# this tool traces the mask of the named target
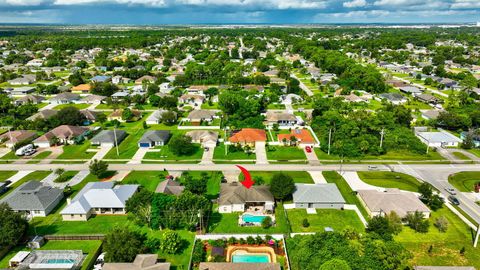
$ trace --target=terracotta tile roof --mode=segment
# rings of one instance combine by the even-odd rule
[[[76,86],[75,86],[70,90],[75,91],[90,91],[91,87],[90,84],[81,84]]]
[[[241,142],[245,142],[247,143],[261,141],[266,141],[266,134],[265,130],[261,129],[247,128],[245,128],[240,131],[232,135],[229,139],[230,142],[238,143]]]
[[[293,135],[299,142],[304,143],[315,143],[315,141],[313,137],[308,130],[304,129],[294,129],[296,130],[292,130],[291,133],[287,134],[280,134],[278,135],[278,139],[280,142],[284,140],[282,139],[286,139],[288,141],[290,141],[290,139]]]

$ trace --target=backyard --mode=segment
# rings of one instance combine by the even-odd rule
[[[468,172],[461,172],[450,175],[448,180],[450,184],[451,184],[457,189],[461,192],[469,192],[474,191],[474,186],[476,183],[480,183],[480,171],[472,171]]]
[[[122,184],[138,184],[150,191],[155,192],[156,188],[160,182],[164,181],[165,179],[168,174],[168,172],[164,171],[132,171],[122,180]]]
[[[362,171],[357,173],[361,180],[368,184],[380,187],[389,188],[396,188],[407,191],[418,192],[418,187],[422,184],[412,176],[406,174],[394,172],[374,171]]]
[[[199,162],[202,158],[203,153],[204,149],[202,148],[200,144],[194,144],[194,150],[192,154],[190,155],[184,155],[178,156],[171,152],[168,146],[163,146],[155,148],[155,149],[160,151],[151,151],[146,153],[143,159],[165,160],[181,161],[182,160],[197,161]]]
[[[359,232],[364,232],[364,226],[357,215],[354,210],[321,209],[316,209],[317,214],[307,214],[306,209],[291,209],[287,211],[288,219],[291,226],[292,232],[323,232],[326,227],[332,227],[335,231],[340,232],[347,228],[352,228]],[[309,223],[308,227],[301,226],[304,219],[307,219]]]

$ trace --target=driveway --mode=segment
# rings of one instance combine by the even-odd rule
[[[52,153],[44,159],[39,162],[41,164],[48,164],[53,160],[55,159],[63,153],[63,146],[54,146],[56,147],[51,147],[44,150],[49,151],[53,152]]]
[[[308,172],[311,176],[315,184],[318,184],[327,183],[326,179],[324,178],[323,173],[322,171],[308,171]]]
[[[305,148],[303,148],[305,154],[309,164],[312,165],[320,165],[320,162],[313,149],[313,146],[310,153],[307,152]]]
[[[32,172],[34,172],[30,170],[25,170],[27,171],[19,171],[14,175],[7,179],[8,181],[12,181],[11,182],[8,186],[10,186]]]
[[[139,147],[135,154],[134,155],[129,162],[126,163],[129,164],[141,164],[142,160],[145,155],[150,149],[151,148],[145,147]]]
[[[201,162],[199,163],[202,164],[213,164],[213,159],[214,147],[210,147],[212,148],[206,148],[206,150],[204,150]]]
[[[355,191],[362,190],[376,190],[381,192],[385,192],[385,188],[370,185],[362,181],[358,176],[357,172],[354,172],[348,171],[343,173],[343,175],[342,175],[351,188]]]
[[[81,182],[88,176],[89,172],[88,170],[82,170],[72,177],[68,182],[58,183],[54,182],[54,181],[58,176],[53,172],[41,181],[43,183],[53,187],[64,189],[67,185],[70,186],[74,186],[80,183]]]
[[[256,142],[255,145],[256,160],[256,164],[268,164],[268,160],[265,147],[265,142]]]
[[[104,156],[110,151],[112,147],[110,146],[101,146],[96,153],[92,158],[92,160],[96,159],[99,160],[103,159]]]

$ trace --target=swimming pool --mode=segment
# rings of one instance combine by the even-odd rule
[[[266,217],[267,216],[261,215],[254,215],[244,214],[242,217],[243,222],[247,223],[261,223]]]
[[[270,262],[269,255],[265,254],[240,254],[236,255],[232,255],[232,262],[235,263],[266,263]]]
[[[46,259],[41,263],[48,264],[71,264],[75,263],[75,260],[71,259]]]

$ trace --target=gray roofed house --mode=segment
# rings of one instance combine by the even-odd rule
[[[417,95],[416,98],[417,99],[423,102],[433,104],[437,104],[442,102],[442,100],[430,94],[419,94],[421,95]]]
[[[161,182],[157,185],[155,192],[158,193],[162,193],[172,195],[180,195],[184,190],[186,188],[176,181],[169,179],[166,180]]]
[[[430,215],[430,209],[421,202],[417,195],[411,192],[400,191],[399,189],[387,189],[383,192],[375,190],[357,190],[361,202],[365,207],[370,216],[385,215],[394,212],[402,218],[406,216],[409,213],[413,213],[417,211],[421,212],[427,219]]]
[[[139,185],[116,185],[112,182],[91,182],[86,184],[84,188],[71,200],[67,199],[67,205],[60,213],[64,221],[86,221],[92,214],[119,214],[121,215],[126,214],[125,206],[126,202],[138,189]]]
[[[218,262],[201,262],[199,266],[199,270],[280,270],[281,268],[279,263],[240,263]]]
[[[248,189],[244,186],[237,182],[232,183],[228,183],[221,184],[220,196],[218,201],[219,207],[219,212],[222,213],[243,212],[250,207],[255,207],[259,208],[262,207],[266,210],[273,211],[274,205],[274,198],[270,191],[268,186],[263,185],[253,186]]]
[[[80,95],[68,92],[64,92],[59,94],[49,100],[50,103],[53,104],[67,104],[75,102],[80,100],[81,99]]]
[[[90,140],[92,145],[96,145],[103,146],[112,147],[116,145],[116,143],[119,144],[127,137],[127,133],[123,130],[117,130],[117,128],[114,132],[114,130],[103,130],[95,136]]]
[[[162,117],[163,113],[168,112],[170,111],[166,110],[157,110],[152,113],[152,114],[148,116],[146,120],[146,124],[151,125],[156,124],[160,124],[162,121]],[[175,115],[176,117],[177,115],[177,113],[172,111]]]
[[[291,126],[297,124],[298,120],[294,114],[287,112],[283,112],[267,111],[266,115],[265,124],[270,125],[277,124],[281,126]]]
[[[86,123],[83,124],[86,125],[87,125],[96,121],[97,117],[97,116],[100,112],[93,111],[86,109],[82,110],[80,110],[80,114],[81,112],[85,117],[87,119]]]
[[[413,95],[417,95],[422,93],[422,91],[418,88],[414,86],[401,86],[403,87],[399,87],[400,91],[405,92],[403,93],[408,93]]]
[[[48,109],[44,109],[46,110],[42,110],[27,118],[27,120],[33,121],[41,119],[43,119],[45,120],[50,118],[51,117],[55,116],[58,112],[58,110]]]
[[[104,270],[170,270],[170,263],[166,262],[160,263],[158,261],[158,254],[137,254],[135,260],[131,263],[105,263],[102,268]]]
[[[81,102],[89,104],[99,104],[106,98],[105,96],[97,95],[92,94],[85,97],[81,100]]]
[[[421,112],[422,117],[428,120],[432,120],[437,119],[439,115],[442,111],[440,110],[426,110]]]
[[[150,130],[145,133],[139,141],[138,144],[139,147],[148,147],[161,146],[166,145],[170,137],[170,131],[164,130]]]
[[[26,85],[34,83],[36,80],[36,75],[34,74],[29,74],[25,75],[21,76],[23,77],[16,78],[8,81],[9,84],[14,85]]]
[[[36,95],[27,95],[13,101],[15,102],[13,103],[18,106],[18,105],[29,104],[27,103],[36,104],[42,103],[41,102],[46,99],[42,96]]]
[[[455,147],[462,143],[462,139],[459,138],[445,130],[439,129],[439,131],[432,131],[434,132],[426,131],[421,131],[418,127],[416,131],[415,129],[415,134],[422,142],[431,147],[451,147],[449,146]]]
[[[379,94],[379,96],[381,99],[385,99],[390,102],[397,105],[400,104],[407,102],[407,99],[402,95],[398,93],[381,93],[383,94]]]
[[[209,122],[213,121],[214,115],[215,117],[216,112],[211,110],[193,110],[188,114],[187,119],[192,123],[196,123],[200,124],[202,122]]]
[[[20,186],[0,201],[0,203],[6,203],[16,212],[20,212],[24,213],[28,216],[34,217],[37,216],[45,217],[52,211],[63,198],[63,190],[47,186],[40,182],[31,180],[25,183]]]
[[[325,208],[340,209],[344,207],[345,201],[340,192],[335,184],[331,183],[326,183],[324,184],[296,184],[296,190],[293,194],[293,201],[296,208]]]
[[[10,92],[11,95],[14,96],[23,96],[35,92],[35,88],[33,87],[19,87],[17,88],[13,88]]]
[[[218,132],[206,130],[193,130],[195,131],[190,131],[186,133],[186,136],[188,136],[192,138],[192,142],[194,143],[198,143],[202,144],[203,147],[207,147],[212,148],[216,146],[218,139]]]

